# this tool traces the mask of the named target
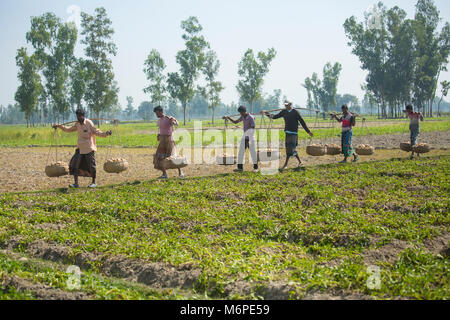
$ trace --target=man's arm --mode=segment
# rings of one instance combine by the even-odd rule
[[[228,116],[224,116],[223,118],[224,120],[226,119],[230,121],[235,124],[236,124],[243,121],[242,118],[242,117],[237,120],[233,120],[232,118]]]
[[[60,128],[63,132],[67,132],[68,133],[77,131],[77,129],[76,124],[74,125],[73,126],[69,128],[62,125],[54,125],[53,128]]]
[[[267,116],[272,119],[278,119],[283,117],[284,115],[285,110],[284,112],[284,110],[275,115],[271,115],[271,114],[267,112],[266,115]]]
[[[342,122],[342,117],[340,118],[338,118],[336,114],[332,114],[332,116],[331,114],[332,118],[336,119],[338,122]]]
[[[171,121],[172,125],[179,126],[179,124],[177,120],[178,119],[173,118],[175,117],[167,116],[167,118]]]
[[[313,134],[309,129],[306,124],[304,120],[300,114],[301,113],[297,112],[298,116],[298,120],[301,125],[306,132],[311,136],[313,136]]]
[[[112,134],[112,131],[103,132],[99,129],[94,126],[93,123],[90,123],[91,128],[93,133],[94,133],[94,135],[101,137],[106,137]]]

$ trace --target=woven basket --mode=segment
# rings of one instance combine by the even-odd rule
[[[341,154],[341,147],[335,144],[327,144],[326,147],[326,151],[327,155],[337,155]]]
[[[365,156],[372,155],[374,152],[374,147],[369,145],[361,144],[356,147],[356,153],[359,155]]]
[[[103,167],[105,172],[110,173],[119,173],[124,171],[128,169],[128,162],[124,159],[120,158],[120,159],[113,158],[115,159],[109,159],[105,162]]]
[[[308,155],[315,156],[324,156],[326,153],[326,146],[324,145],[317,144],[313,144],[311,145],[306,147],[306,152]]]
[[[236,156],[227,154],[223,154],[222,156],[217,156],[216,159],[216,163],[219,165],[232,165],[236,164]]]
[[[66,164],[60,161],[52,163],[51,164],[45,167],[45,172],[48,177],[58,177],[66,175],[70,174],[69,173],[69,166]]]
[[[425,153],[427,153],[431,151],[431,149],[429,145],[424,143],[419,143],[413,147],[413,151],[420,154]]]
[[[408,142],[404,143],[400,143],[400,149],[406,152],[410,152],[412,151],[411,144]]]
[[[277,160],[280,158],[280,152],[276,150],[259,150],[257,154],[258,161],[263,162],[268,162],[272,161]]]
[[[162,161],[163,165],[165,169],[180,169],[185,167],[188,166],[188,163],[186,158],[185,157],[177,156],[174,156],[167,158]]]

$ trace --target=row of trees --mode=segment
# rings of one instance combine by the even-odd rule
[[[307,99],[307,107],[313,109],[318,110],[322,109],[325,112],[336,109],[337,101],[336,102],[337,89],[340,73],[342,69],[341,64],[337,62],[333,66],[330,62],[326,64],[323,69],[323,77],[321,80],[317,73],[313,73],[311,77],[307,77],[302,85],[307,91],[308,98]]]
[[[156,119],[152,109],[159,104],[148,101],[141,102],[136,109],[133,103],[134,101],[132,97],[127,97],[127,107],[122,113],[122,119],[131,120],[141,119],[148,120]],[[209,101],[200,91],[197,91],[190,102],[189,111],[189,118],[206,118],[211,108]],[[282,93],[280,89],[276,89],[272,94],[261,94],[260,98],[254,102],[253,109],[256,114],[262,110],[269,110],[280,105],[285,96],[282,97]],[[227,104],[220,102],[214,108],[214,112],[216,116],[231,115],[229,114],[237,113],[238,106],[247,103],[241,100],[238,104],[234,102]],[[184,112],[183,108],[179,105],[175,99],[168,97],[164,105],[166,114],[178,117],[183,116]]]
[[[64,120],[75,108],[84,107],[93,115],[121,114],[130,119],[150,118],[149,106],[162,105],[172,114],[178,113],[181,104],[185,124],[188,108],[191,117],[198,111],[204,116],[210,109],[213,123],[217,111],[221,113],[229,107],[221,103],[220,95],[225,86],[217,79],[220,67],[219,59],[202,33],[203,28],[195,16],[181,22],[182,36],[186,46],[175,55],[179,71],[166,73],[166,64],[156,48],[151,51],[144,63],[144,71],[148,82],[143,91],[149,95],[150,101],[142,103],[137,110],[133,110],[133,101],[127,98],[127,108],[122,112],[118,103],[118,87],[114,77],[111,57],[116,55],[118,47],[111,41],[114,31],[104,8],[96,8],[94,16],[81,12],[81,43],[84,47],[84,57],[74,57],[74,51],[79,33],[74,23],[64,23],[51,12],[31,19],[31,29],[26,35],[27,42],[32,46],[34,52],[28,53],[26,48],[19,48],[16,59],[20,84],[14,96],[29,125],[31,118],[43,122]],[[344,26],[353,53],[358,56],[362,64],[362,69],[369,73],[362,88],[366,92],[361,104],[372,111],[376,110],[383,117],[398,116],[405,103],[412,102],[428,115],[432,115],[440,73],[446,70],[450,48],[450,26],[447,22],[441,31],[437,30],[440,20],[439,13],[432,0],[418,0],[414,19],[407,19],[405,11],[397,7],[388,10],[380,1],[374,13],[367,14],[364,22],[358,22],[354,16],[346,20]],[[255,52],[251,49],[247,50],[238,65],[239,80],[236,88],[240,97],[239,103],[249,105],[251,113],[279,105],[281,93],[276,91],[269,97],[263,97],[262,87],[271,63],[278,53],[272,47],[266,52]],[[306,79],[302,85],[308,93],[307,107],[324,111],[334,110],[342,103],[351,104],[354,109],[362,107],[357,98],[348,94],[341,96],[337,94],[337,87],[342,67],[340,63],[328,63],[323,67],[322,78],[316,73]],[[441,98],[448,93],[448,83],[443,81]],[[273,104],[265,105],[269,99]]]
[[[432,0],[418,0],[414,19],[407,19],[407,12],[396,6],[388,10],[380,1],[372,12],[366,13],[364,22],[358,22],[355,17],[348,18],[344,24],[345,33],[349,40],[348,45],[352,48],[352,52],[361,60],[362,68],[368,72],[367,78],[363,88],[366,92],[365,100],[372,104],[376,104],[380,106],[381,117],[398,117],[405,104],[413,102],[420,111],[429,116],[433,115],[433,104],[438,86],[438,80],[442,71],[447,71],[447,67],[450,50],[450,25],[447,21],[439,32],[438,27],[441,21],[440,14]]]
[[[196,99],[204,98],[208,108],[212,110],[212,122],[214,122],[216,108],[221,105],[225,107],[221,102],[220,95],[224,88],[223,84],[217,80],[220,64],[216,53],[210,49],[210,45],[201,33],[203,29],[196,17],[191,16],[180,24],[184,32],[182,37],[185,42],[185,48],[177,53],[176,60],[179,66],[179,71],[164,74],[166,65],[159,52],[155,48],[150,52],[144,64],[144,72],[149,83],[143,90],[150,95],[150,103],[167,106],[173,113],[174,101],[179,101],[183,109],[184,123],[186,123],[186,113],[188,105]],[[250,111],[254,112],[254,104],[261,100],[262,96],[261,90],[264,76],[268,73],[270,64],[276,55],[275,49],[271,48],[267,53],[259,52],[256,58],[252,49],[247,50],[238,66],[238,72],[240,79],[236,88],[240,95],[241,99],[250,105]],[[199,79],[202,74],[203,79]]]
[[[101,112],[111,111],[118,103],[118,88],[114,78],[111,57],[116,55],[117,49],[111,39],[114,31],[104,8],[97,8],[94,16],[81,12],[81,42],[85,47],[83,58],[74,57],[74,51],[78,36],[78,31],[74,22],[63,23],[54,13],[46,13],[40,16],[31,18],[31,29],[26,35],[26,40],[33,47],[33,52],[29,54],[26,48],[19,48],[16,58],[16,63],[19,69],[18,76],[20,83],[15,95],[15,99],[25,116],[28,126],[32,114],[37,113],[41,122],[48,120],[58,121],[65,118],[70,111],[86,104],[88,110],[99,117]]]

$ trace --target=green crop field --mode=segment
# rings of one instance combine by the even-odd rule
[[[0,146],[7,147],[40,146],[49,146],[56,141],[61,145],[76,145],[77,139],[76,133],[65,133],[59,130],[55,141],[54,130],[49,127],[38,127],[28,128],[16,125],[17,126],[0,126]],[[102,131],[113,130],[114,135],[108,138],[97,138],[96,141],[98,146],[114,145],[118,145],[126,147],[138,147],[142,146],[149,147],[157,146],[157,130],[156,123],[128,123],[119,126],[117,131],[110,125],[105,125],[101,126]],[[375,126],[363,127],[359,122],[354,129],[354,136],[396,134],[409,132],[408,123],[403,120],[398,120],[399,123],[390,123],[386,125],[380,122]],[[341,133],[337,122],[333,128],[330,123],[328,122],[318,124],[324,128],[312,129],[317,139],[325,139],[337,136]],[[421,132],[444,131],[450,131],[450,119],[442,119],[434,121],[426,121],[421,124]],[[194,142],[193,123],[178,128],[190,130],[191,141]],[[207,130],[203,135],[203,139],[204,143],[208,143],[214,133],[207,133]],[[305,140],[310,137],[302,130],[298,139]],[[283,130],[279,130],[279,137],[282,142],[285,138]],[[207,128],[211,126],[204,120],[202,125],[203,129]],[[275,124],[280,128],[283,124],[283,120],[278,120]],[[308,123],[312,128],[314,124],[312,119]],[[222,130],[222,134],[225,140],[226,133]],[[238,130],[238,134],[242,135],[242,130]],[[259,121],[257,127],[260,128]],[[223,123],[218,126],[223,126]],[[241,128],[242,124],[238,127]]]
[[[381,299],[411,298],[416,299],[450,299],[450,267],[448,239],[450,228],[449,191],[450,156],[427,157],[414,161],[396,159],[352,165],[331,164],[266,176],[254,173],[235,174],[167,181],[141,181],[91,190],[75,190],[62,189],[28,193],[0,194],[0,271],[0,299],[42,298],[42,288],[60,295],[74,295],[94,299],[204,299],[213,298],[236,299],[295,299],[321,294]],[[80,288],[74,292],[68,289],[66,265],[78,265],[82,271]],[[379,286],[369,286],[373,273],[368,266],[379,266]]]

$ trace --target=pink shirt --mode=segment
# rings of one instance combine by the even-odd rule
[[[107,137],[107,134],[103,132],[96,128],[91,120],[85,119],[83,123],[76,122],[75,125],[69,128],[62,126],[61,129],[65,132],[73,132],[78,131],[78,137],[77,146],[80,150],[80,154],[87,154],[93,151],[97,151],[95,139],[95,135],[102,137]]]
[[[165,115],[164,117],[159,119],[158,122],[158,126],[160,131],[160,135],[167,135],[171,136],[173,132],[173,125],[171,121]]]

